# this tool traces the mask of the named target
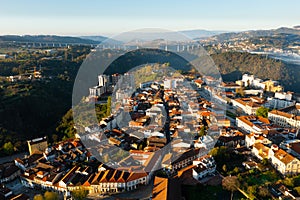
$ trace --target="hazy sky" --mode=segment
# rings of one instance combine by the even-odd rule
[[[278,28],[282,26],[291,27],[295,25],[300,25],[300,0],[252,0],[207,0],[203,1],[199,0],[147,0],[74,0],[9,0],[0,2],[0,35],[7,34],[48,34],[71,35],[107,35],[144,28],[161,28],[176,31],[176,30],[197,29],[238,31],[239,30],[262,29]]]

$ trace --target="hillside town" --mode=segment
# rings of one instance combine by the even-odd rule
[[[96,124],[85,127],[83,133],[76,134],[76,138],[49,144],[46,137],[39,138],[28,141],[29,156],[17,158],[10,162],[1,164],[1,186],[0,195],[2,199],[31,199],[25,192],[19,193],[11,187],[11,182],[16,183],[21,187],[41,191],[53,191],[59,194],[61,198],[72,199],[72,192],[79,190],[87,191],[87,195],[92,198],[98,198],[130,191],[137,191],[150,185],[152,192],[139,198],[158,200],[167,199],[178,199],[178,196],[183,196],[183,185],[221,185],[226,175],[231,175],[228,170],[230,163],[219,166],[220,156],[213,152],[217,149],[225,148],[233,155],[243,158],[234,165],[232,176],[243,174],[274,172],[282,179],[294,177],[300,174],[300,109],[299,98],[291,91],[285,91],[278,81],[268,80],[262,80],[252,75],[244,74],[241,79],[234,82],[222,82],[216,86],[207,83],[214,82],[213,77],[195,77],[190,74],[174,78],[170,77],[160,81],[152,81],[142,82],[136,89],[131,72],[126,74],[98,75],[98,85],[89,89],[89,102],[95,102],[103,95],[109,95],[113,92],[114,104],[117,110]],[[284,182],[274,182],[268,184],[267,191],[270,198],[278,199],[298,199],[300,195],[292,188]],[[252,194],[247,191],[240,189],[246,198],[253,198]],[[119,80],[126,81],[126,88],[117,87]],[[130,120],[125,117],[124,112],[130,113]]]

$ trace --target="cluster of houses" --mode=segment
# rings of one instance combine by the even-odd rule
[[[207,155],[209,149],[213,148],[217,140],[220,130],[217,124],[220,123],[230,126],[230,121],[224,117],[224,112],[215,104],[201,97],[195,89],[185,86],[186,82],[183,78],[168,78],[161,82],[152,81],[141,83],[134,93],[124,95],[120,94],[116,95],[113,103],[120,102],[118,107],[120,110],[130,114],[129,120],[120,112],[114,112],[112,116],[104,119],[97,125],[84,128],[87,132],[76,136],[82,140],[97,141],[103,144],[105,143],[109,145],[102,145],[101,155],[112,151],[112,146],[121,148],[130,152],[127,157],[118,162],[110,163],[118,172],[113,171],[107,173],[112,175],[116,173],[117,177],[112,176],[109,180],[114,182],[102,184],[101,180],[106,182],[106,178],[99,179],[99,184],[95,189],[93,179],[90,177],[91,182],[81,184],[91,188],[90,192],[99,192],[101,193],[126,191],[137,188],[127,183],[117,183],[123,175],[128,178],[128,167],[126,164],[129,159],[131,168],[140,169],[141,179],[135,183],[142,184],[147,184],[151,179],[153,174],[153,170],[162,168],[164,172],[170,176],[176,175],[180,171],[191,170],[190,178],[197,180],[215,173],[216,165],[212,157]],[[197,135],[203,127],[209,127],[201,137]],[[161,149],[170,146],[172,150],[165,153],[161,153]],[[125,92],[131,88],[123,88]],[[106,173],[101,172],[103,176]]]
[[[197,81],[196,85],[201,87],[213,96],[220,96],[224,101],[218,102],[229,104],[233,107],[229,110],[236,115],[235,120],[236,127],[229,127],[223,128],[218,141],[218,145],[229,145],[234,147],[238,147],[244,145],[249,149],[254,156],[261,160],[266,159],[283,175],[300,174],[300,147],[298,131],[300,124],[300,106],[295,99],[292,92],[283,92],[283,88],[278,82],[270,80],[264,81],[252,75],[244,74],[241,80],[231,83],[223,83],[218,87],[223,88],[222,92],[217,93],[215,89],[204,86],[202,81]],[[266,92],[272,92],[273,96],[264,96],[258,92],[257,95],[243,93],[244,97],[240,97],[241,93],[246,88],[256,90],[262,90]],[[261,107],[265,107],[269,109],[267,118],[256,115],[256,111]]]
[[[193,80],[191,87],[186,86],[187,82],[185,78],[167,78],[160,82],[151,81],[142,83],[133,93],[134,83],[123,90],[116,91],[115,101],[111,102],[119,109],[110,116],[101,120],[99,124],[85,127],[85,133],[76,134],[76,139],[68,140],[49,147],[47,143],[47,138],[40,138],[28,141],[30,156],[22,159],[16,158],[13,166],[4,166],[0,168],[1,182],[8,182],[7,173],[13,178],[20,175],[22,184],[27,187],[56,191],[68,196],[71,191],[83,188],[91,194],[108,194],[134,190],[141,185],[147,185],[154,178],[154,186],[151,199],[169,199],[171,194],[166,191],[179,187],[178,183],[186,182],[195,184],[204,178],[216,174],[216,163],[213,157],[206,153],[216,145],[232,147],[241,151],[249,152],[260,160],[268,160],[277,171],[284,175],[300,174],[300,143],[298,131],[300,124],[300,107],[293,98],[293,92],[282,92],[283,88],[275,81],[263,81],[252,76],[244,75],[242,80],[232,83],[222,83],[217,86],[210,86],[204,83],[211,78]],[[133,80],[130,74],[110,76],[100,75],[98,87],[99,91],[90,91],[90,96],[98,96],[110,91],[122,79]],[[96,155],[91,154],[93,147],[98,148],[101,143],[101,150],[96,151],[103,156],[120,149],[126,152],[120,160],[116,161],[110,157],[106,162],[99,162]],[[267,118],[255,115],[260,107],[266,107],[270,109]],[[169,178],[153,177],[156,169],[161,169]],[[257,166],[254,161],[244,163],[246,168],[250,169]],[[273,92],[273,96],[263,96],[261,91]],[[226,116],[224,106],[228,107],[232,115]],[[85,148],[86,141],[96,145]],[[112,154],[117,158],[117,152]]]
[[[152,153],[162,148],[170,142],[175,150],[160,157],[163,170],[171,177],[178,177],[184,172],[189,172],[189,177],[199,180],[215,173],[216,165],[212,157],[207,155],[207,150],[215,145],[214,134],[218,139],[217,144],[232,147],[244,147],[250,150],[251,154],[262,160],[267,159],[282,175],[296,174],[300,173],[299,152],[300,146],[297,141],[298,133],[298,106],[292,92],[283,92],[283,87],[273,80],[264,81],[248,74],[235,83],[223,83],[215,88],[206,84],[206,79],[197,79],[193,81],[198,90],[189,90],[184,87],[184,80],[177,79],[160,82],[146,82],[141,84],[138,92],[131,96],[118,95],[123,109],[131,113],[133,117],[128,122],[129,129],[123,130],[130,133],[130,129],[138,129],[141,133],[133,135],[146,138],[147,144],[140,149],[145,153]],[[185,141],[183,136],[193,132],[195,136],[200,131],[202,126],[209,126],[210,130],[202,137],[194,138],[192,144]],[[236,119],[230,120],[224,116],[223,104],[229,104],[230,111],[237,115]],[[165,184],[167,189],[170,183],[175,183],[170,178],[166,179],[155,177],[158,188]],[[261,107],[269,108],[268,118],[256,115],[257,110]],[[158,194],[156,186],[153,190],[153,199],[162,197],[160,195],[167,195],[163,189]],[[169,137],[162,128],[167,119],[169,126]],[[123,138],[118,136],[125,134],[114,137],[113,145],[119,145]],[[168,108],[168,118],[164,113],[166,104]],[[274,95],[265,97],[264,91]],[[208,101],[206,97],[211,97],[212,101]],[[134,145],[134,149],[138,149],[138,145]],[[214,123],[220,126],[215,127]]]
[[[173,175],[187,168],[191,170],[191,177],[198,180],[215,172],[216,165],[212,157],[205,156],[209,149],[213,148],[220,130],[214,123],[225,119],[211,103],[203,99],[193,90],[183,88],[184,80],[177,80],[171,86],[176,88],[163,89],[163,85],[154,82],[141,85],[140,89],[121,105],[132,115],[125,128],[118,127],[118,115],[113,115],[104,119],[97,125],[86,127],[84,134],[78,134],[76,139],[65,141],[49,147],[44,137],[28,141],[30,157],[25,159],[15,159],[15,165],[19,167],[22,172],[20,176],[22,184],[27,187],[56,191],[68,196],[71,191],[81,188],[88,190],[90,194],[107,194],[133,190],[150,182],[153,177],[153,170],[162,168],[168,175]],[[112,151],[111,145],[128,151],[129,155],[117,163],[113,163],[114,168],[108,163],[99,163],[81,141],[92,140],[106,143],[102,149],[101,155]],[[169,142],[173,150],[164,154],[158,151],[167,145]],[[203,126],[211,127],[203,136],[197,137],[198,133]],[[167,132],[164,123],[169,124]],[[177,86],[181,89],[176,90]],[[97,167],[94,165],[98,162]],[[164,112],[168,112],[167,116]]]
[[[70,140],[62,142],[51,147],[48,147],[42,151],[34,150],[28,158],[20,159],[19,158],[15,159],[15,164],[23,172],[20,176],[22,184],[27,187],[43,189],[57,192],[66,196],[70,195],[70,192],[81,188],[87,190],[91,193],[106,194],[132,190],[137,188],[138,186],[148,184],[152,174],[146,172],[147,168],[152,168],[156,163],[157,158],[142,151],[132,152],[136,157],[140,156],[142,160],[145,153],[146,156],[145,163],[142,167],[136,168],[112,168],[101,163],[96,160],[83,145],[79,139],[70,139]],[[43,149],[42,144],[39,148]],[[38,141],[42,143],[44,141],[40,140]]]
[[[154,152],[147,152],[140,150],[131,150],[129,153],[144,164],[135,166],[134,164],[128,167],[121,167],[113,168],[97,161],[85,148],[78,138],[62,142],[54,146],[46,148],[44,151],[32,151],[32,155],[23,159],[15,158],[15,165],[23,172],[20,176],[22,185],[26,187],[54,191],[64,195],[68,197],[73,190],[82,189],[89,191],[89,194],[110,194],[119,192],[130,191],[138,188],[139,186],[149,184],[153,177],[153,172],[150,170],[155,168],[161,156]],[[195,179],[197,180],[214,173],[216,166],[213,157],[205,155],[208,152],[201,148],[190,149],[173,160],[170,157],[170,162],[164,161],[161,166],[165,169],[171,169],[174,171],[185,170],[186,167],[190,168]]]

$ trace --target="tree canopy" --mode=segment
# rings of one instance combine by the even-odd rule
[[[76,200],[81,200],[85,199],[88,194],[88,191],[83,188],[82,188],[72,191],[71,196],[72,194],[72,197]]]
[[[234,176],[226,176],[228,177],[224,177],[222,181],[222,185],[225,190],[231,191],[231,198],[232,200],[232,196],[233,192],[237,190],[240,186],[240,184],[238,180],[238,177]]]
[[[14,147],[12,143],[10,142],[8,142],[4,144],[3,147],[4,152],[8,155],[11,155],[14,151]]]
[[[265,107],[261,107],[256,110],[256,114],[257,116],[261,116],[265,118],[269,117],[268,116],[268,113],[269,109]]]

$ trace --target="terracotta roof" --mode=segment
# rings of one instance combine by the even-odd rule
[[[180,181],[177,177],[175,178],[167,178],[155,177],[154,182],[154,186],[152,192],[153,200],[168,200],[181,199],[181,190]]]
[[[146,172],[142,172],[136,173],[132,172],[128,178],[127,181],[131,181],[139,179],[145,177],[147,177],[147,173]]]
[[[178,155],[172,154],[172,156],[173,156],[171,161],[172,163],[173,164],[178,163],[184,160],[188,159],[197,155],[198,153],[199,155],[200,150],[203,150],[200,148],[196,149],[191,149],[187,150],[178,157]]]
[[[264,101],[265,100],[256,96],[251,96],[250,99],[256,101],[260,103],[263,103]]]
[[[190,165],[186,167],[181,169],[176,173],[178,173],[178,177],[181,177],[184,172],[185,174],[185,172],[194,168],[196,167],[194,165]]]
[[[120,176],[116,181],[117,182],[121,183],[125,183],[129,175],[129,173],[124,171],[120,171],[122,172]]]
[[[96,176],[94,172],[93,174],[91,174],[87,180],[81,185],[85,186],[90,186],[95,176]]]
[[[114,171],[114,172],[109,181],[110,182],[116,182],[119,178],[121,174],[121,171],[115,170]]]
[[[225,82],[227,83],[223,82],[221,83],[223,87],[239,87],[241,86],[233,82]]]
[[[241,99],[233,99],[233,101],[235,101],[245,106],[246,104],[246,102]]]
[[[274,155],[275,157],[286,165],[291,162],[296,158],[294,157],[285,151],[281,149],[280,149],[278,150],[274,153]]]
[[[253,126],[253,123],[248,120],[247,117],[248,116],[241,116],[236,119],[238,119],[250,126]]]
[[[99,181],[102,182],[109,182],[110,179],[114,173],[115,170],[106,170],[101,180]]]
[[[253,148],[255,148],[259,151],[259,155],[263,158],[267,158],[269,153],[270,148],[267,147],[261,143],[255,143],[253,146]]]
[[[198,79],[193,81],[197,83],[199,84],[202,84],[204,82],[202,80]]]
[[[291,147],[290,148],[297,153],[300,154],[300,142],[296,142],[298,143],[291,143],[290,145]]]
[[[288,113],[277,110],[273,110],[268,113],[270,113],[275,115],[279,115],[287,118],[292,118],[293,115]]]
[[[260,105],[259,104],[252,101],[250,103],[249,101],[246,105],[246,106],[255,107],[260,107]]]
[[[256,121],[256,120],[261,122],[265,124],[270,124],[270,121],[266,118],[260,116],[258,117],[252,115],[250,116],[241,116],[236,119],[238,119],[249,125],[249,126],[253,126],[254,124],[250,121]]]
[[[62,182],[67,183],[72,176],[75,171],[80,167],[77,166],[75,166],[70,170],[69,171],[61,180]]]
[[[156,200],[166,200],[167,198],[168,183],[168,179],[167,178],[155,177],[153,191],[152,190],[153,198],[151,199]]]
[[[100,182],[100,181],[105,173],[105,171],[101,171],[96,174],[91,182],[93,184],[99,184]]]
[[[210,116],[210,112],[208,111],[204,112],[202,112],[201,115],[204,116]]]

